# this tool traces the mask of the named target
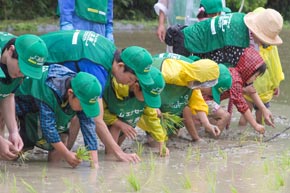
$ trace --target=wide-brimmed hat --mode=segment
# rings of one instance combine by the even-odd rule
[[[254,13],[256,12],[251,12],[245,15],[244,20],[244,21],[246,25],[250,30],[259,40],[268,45],[278,45],[283,43],[282,39],[277,35],[281,32],[283,25],[283,19],[280,13],[273,9],[267,8],[269,9],[265,9],[265,11]]]

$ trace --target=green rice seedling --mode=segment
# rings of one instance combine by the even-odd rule
[[[256,137],[255,140],[258,145],[258,151],[261,158],[266,148],[266,143],[263,143],[263,135],[260,135],[260,137]]]
[[[230,187],[231,193],[238,193],[237,189],[232,185],[230,185]]]
[[[164,185],[163,184],[162,191],[162,192],[166,193],[170,193],[171,192],[169,188],[170,187],[168,187]]]
[[[267,160],[265,160],[263,164],[264,172],[267,176],[269,173],[269,161]]]
[[[199,146],[195,148],[195,154],[196,154],[195,158],[198,163],[199,163],[201,158],[201,154],[200,147]]]
[[[216,171],[212,170],[210,171],[209,167],[208,169],[207,167],[206,175],[206,179],[208,182],[209,186],[209,190],[211,193],[215,193],[216,192],[217,176]]]
[[[149,164],[151,173],[155,171],[156,165],[156,158],[153,153],[154,152],[150,151],[150,159]]]
[[[241,134],[239,138],[239,144],[237,145],[242,146],[243,146],[243,145],[247,140],[248,136],[248,132],[249,128],[248,126]]]
[[[22,182],[26,188],[26,190],[30,193],[37,193],[37,190],[30,184],[23,179],[21,179]]]
[[[269,188],[276,190],[277,190],[284,186],[285,184],[285,179],[283,175],[278,171],[276,171],[274,177],[273,175],[272,181],[268,184],[272,187]]]
[[[23,165],[26,161],[28,161],[29,160],[27,156],[28,156],[28,152],[25,152],[21,151],[18,153],[19,159]]]
[[[281,161],[280,166],[283,170],[288,170],[290,166],[290,157],[287,152],[283,152],[282,157],[280,159],[280,163]]]
[[[10,179],[9,175],[9,171],[7,169],[6,163],[3,168],[4,169],[0,169],[0,185],[1,183],[6,184],[8,182],[9,184],[9,179]]]
[[[45,164],[42,170],[42,173],[41,178],[42,176],[42,182],[44,182],[47,177],[47,168]]]
[[[82,189],[81,185],[72,181],[67,178],[63,178],[63,181],[66,187],[69,188],[64,192],[67,193],[73,192],[76,193],[84,193],[84,191]]]
[[[129,184],[133,189],[135,192],[140,191],[141,187],[140,181],[139,180],[136,176],[132,168],[131,169],[129,176],[128,175],[127,180]]]
[[[221,158],[222,156],[223,161],[224,159],[226,163],[228,159],[228,155],[227,152],[226,152],[219,147],[218,148],[218,153]]]
[[[15,175],[13,175],[13,185],[10,192],[13,193],[17,193],[18,191],[17,185],[17,181]]]
[[[190,178],[189,175],[185,174],[182,178],[182,180],[181,178],[183,188],[188,190],[192,188],[192,183]]]
[[[177,134],[179,128],[182,128],[184,126],[183,122],[183,118],[182,118],[179,116],[172,114],[168,112],[164,112],[166,113],[162,113],[161,120],[161,125],[163,129],[165,129],[168,134],[169,135],[173,134]]]
[[[137,151],[136,154],[140,157],[142,157],[142,155],[144,151],[144,147],[142,143],[136,140],[137,147]]]
[[[165,141],[162,145],[162,154],[161,152],[162,155],[160,156],[165,157],[166,155],[166,143]]]
[[[76,151],[76,157],[81,160],[86,161],[91,161],[90,153],[89,152],[86,147],[81,145],[81,146],[78,147]]]
[[[190,144],[187,149],[186,158],[186,162],[189,162],[191,160],[193,153],[193,148],[191,144]]]

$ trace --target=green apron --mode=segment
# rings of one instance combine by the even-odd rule
[[[59,134],[68,131],[68,124],[72,118],[75,114],[77,113],[70,108],[68,112],[64,112],[61,107],[57,100],[55,95],[51,88],[47,86],[45,82],[48,74],[48,68],[44,66],[44,72],[41,80],[36,80],[29,78],[24,80],[22,85],[18,88],[17,95],[30,95],[39,100],[44,102],[46,104],[52,109],[55,114],[56,124],[56,128]],[[42,135],[41,129],[39,123],[39,113],[28,113],[25,117],[25,125],[28,139],[33,142],[39,147],[48,150],[52,150],[52,145],[48,144]]]
[[[111,84],[109,80],[107,85],[106,86],[103,96],[104,101],[108,104],[108,108],[111,113],[115,114],[118,118],[124,122],[125,122],[133,127],[135,127],[138,121],[143,113],[145,105],[145,102],[138,101],[136,97],[128,98],[123,99],[125,100],[119,100],[116,96]]]
[[[46,44],[49,51],[49,55],[47,61],[48,64],[57,63],[61,63],[71,61],[78,61],[82,59],[87,59],[97,64],[101,65],[108,71],[110,71],[112,67],[115,52],[117,48],[115,46],[111,41],[104,37],[92,31],[74,30],[62,31],[52,32],[40,36]]]
[[[164,90],[160,93],[162,103],[160,108],[161,112],[168,112],[172,114],[178,115],[182,115],[183,110],[188,103],[188,101],[192,93],[192,89],[190,89],[187,87],[179,86],[170,84],[166,84]],[[174,56],[171,54],[167,55],[167,54],[162,58],[154,58],[152,65],[153,66],[161,70],[162,73],[162,64],[164,60],[164,59]],[[181,57],[180,59],[184,59],[185,61],[192,62],[191,60],[185,57]]]
[[[203,53],[207,53],[227,46],[232,46],[245,48],[249,46],[250,41],[249,36],[249,31],[243,20],[245,15],[244,13],[232,13],[216,17],[202,21],[194,25],[189,26],[183,29],[182,31],[184,35],[184,44],[186,49],[190,52],[199,54]]]
[[[103,24],[107,23],[107,7],[108,1],[106,0],[75,0],[75,11],[77,15],[81,18],[99,23],[103,23]]]

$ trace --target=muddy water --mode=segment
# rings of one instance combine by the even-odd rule
[[[284,44],[279,47],[280,55],[286,79],[281,85],[281,95],[272,102],[271,110],[275,119],[276,125],[275,129],[268,127],[264,139],[260,138],[251,128],[237,126],[238,112],[234,114],[230,129],[224,132],[219,140],[209,139],[203,131],[199,132],[207,143],[201,144],[196,144],[183,139],[176,138],[169,140],[168,145],[171,151],[170,158],[158,158],[156,150],[145,145],[145,149],[142,155],[142,164],[132,164],[117,162],[112,158],[106,157],[102,148],[99,152],[100,169],[96,170],[89,167],[89,163],[84,162],[77,169],[71,169],[65,162],[55,166],[45,162],[47,154],[41,151],[35,150],[24,163],[20,162],[0,162],[0,192],[48,192],[117,192],[136,192],[129,182],[130,175],[140,187],[139,192],[150,193],[172,192],[177,193],[191,192],[214,193],[259,193],[290,192],[290,131],[286,131],[273,140],[263,143],[262,140],[266,140],[290,126],[289,120],[290,108],[289,98],[290,94],[288,78],[290,74],[289,59],[290,40],[288,35],[290,30],[284,30],[282,34]],[[115,34],[117,46],[121,48],[131,45],[139,45],[144,47],[154,54],[162,52],[166,47],[158,41],[154,32],[119,32]],[[135,152],[137,144],[133,141],[128,141],[124,147],[126,152]],[[144,133],[140,132],[139,139],[144,141]]]

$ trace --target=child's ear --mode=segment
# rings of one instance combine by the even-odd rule
[[[72,89],[70,87],[67,91],[68,96],[71,95],[75,94],[74,93]]]
[[[123,72],[125,69],[125,64],[122,62],[118,62],[117,65],[119,69],[123,68]]]

